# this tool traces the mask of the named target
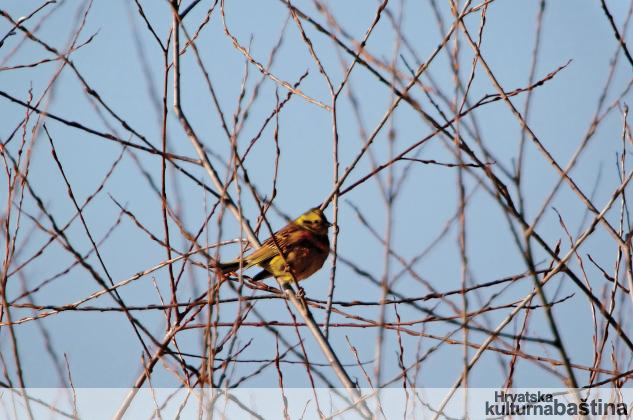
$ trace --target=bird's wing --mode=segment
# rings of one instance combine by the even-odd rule
[[[303,233],[304,230],[294,225],[288,225],[283,228],[274,234],[274,241],[272,237],[266,240],[259,249],[256,250],[245,258],[245,268],[260,264],[278,255],[279,255],[279,248],[285,253],[290,244],[296,242]]]

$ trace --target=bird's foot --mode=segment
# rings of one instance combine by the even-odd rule
[[[297,293],[296,294],[298,298],[302,300],[304,299],[306,294],[304,289],[298,284],[296,284],[297,289]]]

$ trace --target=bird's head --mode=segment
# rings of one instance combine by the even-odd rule
[[[312,208],[297,218],[294,222],[297,225],[303,228],[319,234],[327,234],[328,228],[332,225],[327,220],[323,212],[318,208]]]

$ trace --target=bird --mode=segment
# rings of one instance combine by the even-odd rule
[[[306,279],[319,270],[328,258],[330,248],[328,234],[328,230],[331,225],[320,208],[316,207],[307,211],[275,233],[250,254],[225,263],[220,262],[218,266],[223,275],[238,271],[241,263],[242,270],[257,266],[263,269],[253,277],[252,281],[260,281],[273,276],[282,284],[286,284]]]

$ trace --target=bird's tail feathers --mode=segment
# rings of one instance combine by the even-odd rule
[[[220,271],[224,274],[237,271],[238,270],[240,265],[238,261],[229,261],[231,262],[221,263],[223,262],[218,262],[217,267]]]
[[[252,279],[254,281],[259,281],[263,280],[272,276],[272,275],[269,271],[265,270],[261,270],[260,272],[255,275]]]
[[[216,267],[224,274],[235,272],[239,271],[240,267],[240,259],[227,262],[217,262]],[[245,269],[252,267],[254,265],[253,262],[246,259],[241,261],[242,266],[240,268]]]

